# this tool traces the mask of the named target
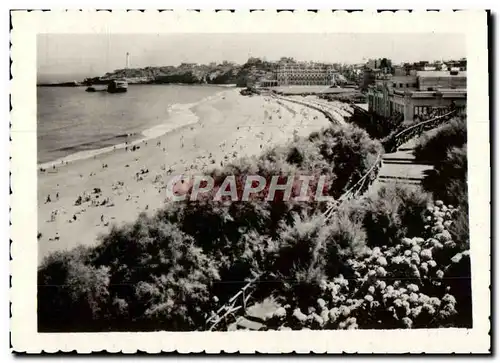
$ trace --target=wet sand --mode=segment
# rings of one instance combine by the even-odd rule
[[[257,155],[273,145],[284,144],[296,134],[303,137],[330,124],[320,112],[292,103],[281,105],[268,96],[241,97],[238,90],[230,89],[190,109],[199,117],[199,122],[178,129],[156,138],[140,142],[134,152],[131,145],[124,149],[119,149],[38,172],[38,217],[39,245],[38,262],[53,251],[73,248],[79,245],[92,245],[98,243],[98,235],[108,232],[113,224],[118,225],[135,220],[140,212],[152,213],[165,205],[165,184],[171,175],[186,174],[198,174],[226,164],[243,156]],[[50,194],[50,202],[46,201]]]

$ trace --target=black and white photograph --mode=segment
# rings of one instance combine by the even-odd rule
[[[473,236],[472,195],[479,192],[477,202],[489,201],[489,185],[471,181],[471,173],[489,179],[489,163],[469,143],[488,145],[482,131],[489,120],[471,116],[470,103],[488,90],[471,87],[479,57],[470,53],[471,36],[450,22],[450,30],[402,31],[387,25],[383,32],[367,31],[279,32],[217,31],[111,32],[52,31],[40,20],[45,29],[31,36],[36,62],[30,67],[34,121],[26,127],[33,156],[23,165],[32,170],[24,182],[34,203],[29,207],[34,220],[24,219],[25,234],[35,248],[29,265],[36,263],[36,291],[32,291],[36,334],[84,333],[98,337],[100,333],[193,332],[238,334],[264,332],[289,333],[363,331],[376,335],[388,332],[469,333],[483,328],[490,309],[479,309],[475,285],[477,268],[488,279],[489,238],[485,229]],[[485,21],[480,12],[471,18]],[[17,136],[14,117],[13,138]]]

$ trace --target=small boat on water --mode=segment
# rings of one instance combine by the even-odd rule
[[[96,91],[95,87],[89,86],[86,90],[86,92],[96,92]]]
[[[113,80],[108,84],[107,91],[107,92],[112,93],[120,93],[127,92],[128,85],[126,81],[122,80]]]

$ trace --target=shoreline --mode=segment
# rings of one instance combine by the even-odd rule
[[[38,261],[58,250],[71,249],[79,245],[92,246],[99,242],[99,234],[108,233],[112,226],[135,221],[141,212],[153,213],[164,206],[166,201],[165,186],[171,175],[193,175],[207,172],[215,168],[219,168],[239,158],[258,155],[271,147],[284,144],[293,139],[295,133],[299,136],[306,136],[331,124],[321,113],[304,106],[291,103],[284,107],[268,96],[243,97],[237,89],[230,89],[205,102],[199,103],[189,108],[199,119],[196,123],[173,130],[155,138],[139,142],[136,150],[115,149],[91,158],[81,159],[44,172],[38,172]]]
[[[139,137],[131,141],[122,142],[112,145],[99,148],[77,151],[56,159],[36,164],[38,169],[45,169],[56,168],[62,165],[66,165],[77,161],[86,159],[129,147],[136,146],[145,141],[153,140],[170,132],[173,132],[180,128],[188,127],[199,122],[199,117],[192,111],[197,105],[211,100],[217,97],[221,97],[229,90],[225,89],[203,98],[198,101],[190,103],[180,103],[172,104],[169,108],[169,115],[166,122],[159,124],[138,132],[128,134],[128,137],[133,136]],[[192,119],[186,122],[176,123],[179,118]],[[120,134],[115,137],[118,138]]]

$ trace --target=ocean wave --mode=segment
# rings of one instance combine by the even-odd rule
[[[170,110],[168,119],[164,123],[152,127],[138,133],[125,133],[112,136],[107,138],[65,147],[56,151],[75,151],[68,155],[58,159],[41,163],[36,166],[44,170],[53,166],[91,158],[95,156],[139,144],[145,141],[150,140],[199,122],[199,117],[190,109],[202,102],[206,102],[211,96],[201,101],[188,104],[175,104],[169,107]],[[127,142],[115,143],[112,142],[126,138],[125,139],[133,138]],[[103,148],[102,144],[112,144]]]
[[[41,163],[36,167],[46,169],[53,166],[90,158],[95,156],[138,144],[148,140],[156,138],[190,125],[195,124],[199,122],[199,118],[192,110],[194,107],[217,98],[228,90],[224,90],[206,97],[196,102],[190,103],[174,104],[168,107],[168,112],[169,116],[165,122],[142,131],[138,133],[125,133],[94,141],[66,147],[56,150],[59,151],[75,151],[68,155],[54,160]],[[135,139],[119,143],[112,142],[125,138],[130,138]],[[112,144],[108,145],[103,147],[103,144]]]

